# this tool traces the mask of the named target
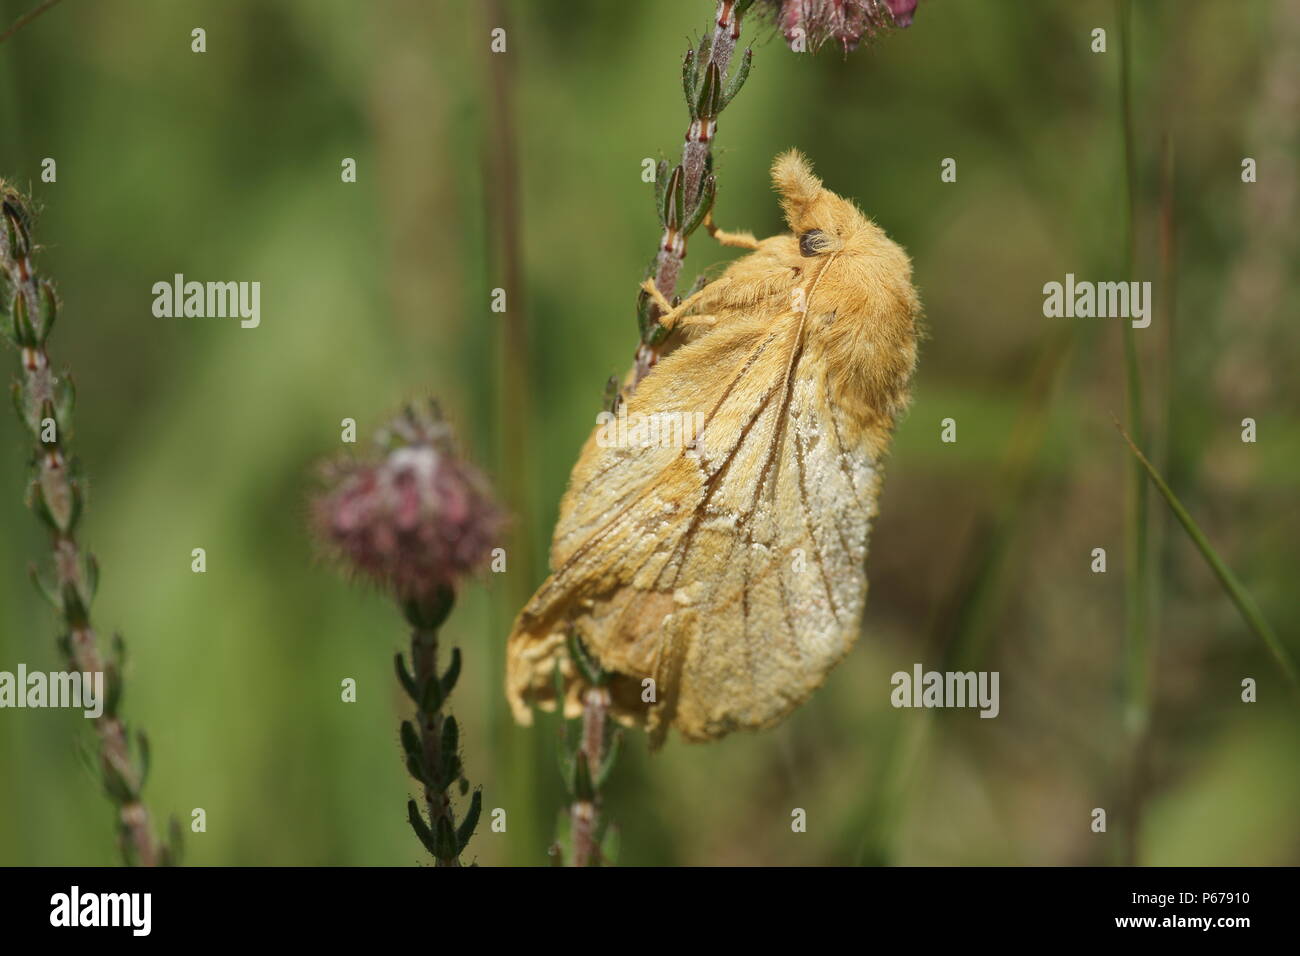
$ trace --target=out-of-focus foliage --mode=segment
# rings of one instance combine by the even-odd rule
[[[635,293],[659,236],[642,161],[677,156],[685,126],[679,56],[711,19],[710,1],[513,3],[502,25],[473,2],[67,0],[0,47],[0,172],[42,202],[40,264],[65,299],[50,355],[74,369],[80,397],[76,443],[90,479],[83,541],[101,560],[98,626],[122,630],[132,651],[125,714],[151,732],[154,768],[147,795],[157,815],[207,810],[207,833],[187,835],[187,859],[198,864],[409,864],[423,855],[409,832],[397,726],[404,705],[390,663],[407,636],[388,601],[342,585],[315,560],[304,527],[309,462],[339,449],[340,419],[356,417],[364,435],[406,398],[436,392],[476,461],[496,478],[522,471],[530,506],[511,572],[469,586],[442,637],[466,650],[455,708],[484,797],[485,823],[473,845],[480,863],[543,863],[562,800],[553,721],[516,729],[503,707],[501,645],[516,607],[538,582],[557,502],[610,375],[626,371],[636,342]],[[833,190],[853,197],[912,253],[929,326],[912,411],[897,433],[869,561],[871,588],[862,642],[813,700],[775,731],[695,747],[673,742],[653,758],[633,736],[607,789],[608,811],[621,827],[624,863],[1093,863],[1118,861],[1127,747],[1121,723],[1124,449],[1111,426],[1124,392],[1118,323],[1042,317],[1045,281],[1123,278],[1123,185],[1113,4],[934,1],[921,4],[914,25],[853,52],[793,55],[770,26],[757,31],[753,73],[717,133],[718,223],[768,234],[781,226],[765,172],[778,150],[801,147]],[[1135,5],[1134,51],[1139,277],[1155,282],[1156,320],[1139,335],[1155,460],[1285,639],[1297,633],[1295,472],[1300,459],[1295,268],[1240,279],[1249,251],[1294,241],[1294,230],[1261,234],[1260,208],[1296,209],[1296,124],[1269,85],[1296,81],[1300,33],[1282,1],[1149,0]],[[1154,530],[1160,576],[1154,731],[1147,753],[1141,859],[1152,863],[1300,863],[1296,713],[1276,670],[1179,529],[1158,512]],[[83,720],[66,711],[0,710],[0,863],[114,863],[111,810],[74,754]],[[524,300],[529,332],[527,405],[499,407],[503,318],[488,307],[503,272],[488,232],[489,37],[507,26],[520,180]],[[25,573],[46,542],[22,503],[26,447],[12,414],[0,416],[0,670],[57,667],[54,622]],[[889,676],[916,663],[999,670],[1001,716],[891,709]],[[153,317],[151,285],[173,277],[262,282],[262,323]],[[687,258],[688,273],[730,257],[699,233]],[[1248,186],[1239,179],[1243,156],[1288,156]],[[1161,193],[1168,191],[1177,241],[1173,258],[1161,255]],[[522,416],[526,448],[501,447],[505,416]],[[1111,807],[1111,834],[1089,832],[1091,808]],[[1241,678],[1259,680],[1260,703],[1240,703]],[[1240,442],[1241,418],[1258,420],[1259,443]],[[958,443],[939,442],[942,418],[958,420]],[[358,183],[339,182],[343,157],[357,159]],[[58,183],[40,182],[42,158],[57,159]],[[1089,572],[1095,547],[1108,550],[1108,573]],[[207,549],[207,573],[190,572],[193,547]],[[792,809],[808,811],[808,833],[791,833]],[[339,701],[343,678],[357,679],[357,703]],[[194,27],[207,29],[207,53],[189,51]],[[943,158],[957,159],[957,183],[940,182]],[[1108,53],[1089,50],[1096,27],[1108,30]],[[505,834],[486,826],[496,807],[508,811]],[[2,0],[6,24],[32,0]]]

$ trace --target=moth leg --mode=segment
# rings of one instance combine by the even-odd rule
[[[670,330],[676,326],[703,325],[711,326],[717,322],[716,316],[702,315],[689,316],[685,314],[708,291],[707,287],[690,296],[675,307],[657,288],[652,279],[645,279],[640,288],[648,293],[662,314],[659,319],[659,323]]]
[[[749,231],[733,232],[725,231],[714,225],[711,211],[705,221],[705,226],[711,236],[723,246],[755,250],[759,248],[759,240]]]

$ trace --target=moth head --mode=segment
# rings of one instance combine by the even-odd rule
[[[825,189],[806,158],[796,150],[790,150],[777,157],[772,168],[772,176],[787,223],[797,239],[801,257],[815,257],[846,251],[856,251],[858,247],[883,238],[883,233],[861,213],[853,203]]]
[[[800,258],[824,261],[813,284],[798,287],[809,297],[801,305],[813,319],[808,326],[813,346],[824,362],[836,392],[843,400],[855,395],[892,420],[907,402],[907,384],[916,360],[917,320],[921,309],[911,279],[911,264],[905,252],[851,202],[825,189],[806,159],[793,149],[776,158],[771,174],[787,221],[796,239]]]

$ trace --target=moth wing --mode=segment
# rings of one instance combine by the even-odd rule
[[[673,724],[688,739],[709,739],[736,729],[770,726],[809,695],[856,639],[865,595],[864,561],[877,484],[875,469],[859,442],[844,440],[849,427],[830,401],[818,356],[804,352],[803,315],[789,313],[732,323],[674,351],[644,380],[628,404],[627,418],[672,413],[701,416],[695,447],[605,446],[589,438],[567,491],[551,554],[555,571],[521,613],[511,639],[508,690],[520,717],[528,698],[541,698],[567,631],[572,628],[601,665],[632,682],[616,692],[615,709],[649,723],[653,732]],[[643,704],[638,694],[643,678],[654,678],[657,707]]]

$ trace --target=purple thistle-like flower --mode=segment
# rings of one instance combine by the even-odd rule
[[[482,474],[455,456],[450,429],[438,416],[435,407],[428,416],[408,409],[378,436],[383,455],[378,460],[333,462],[323,469],[327,487],[312,503],[313,522],[318,539],[350,569],[404,601],[425,603],[455,589],[460,580],[478,570],[487,560],[505,521]]]
[[[897,25],[904,28],[911,26],[918,0],[885,0],[888,7]]]
[[[846,52],[854,50],[864,37],[868,39],[894,28],[911,26],[918,0],[763,0],[762,5],[773,18],[791,48],[797,52],[813,52],[830,40],[838,41]]]

